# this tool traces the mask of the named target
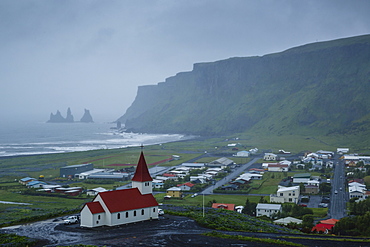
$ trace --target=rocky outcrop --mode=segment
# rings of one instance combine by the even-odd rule
[[[75,122],[70,108],[67,109],[67,115],[65,119],[61,114],[59,110],[57,110],[56,114],[51,113],[50,115],[50,119],[46,122],[49,123],[73,123]],[[93,119],[91,115],[89,110],[85,109],[84,115],[83,116],[80,121],[81,122],[88,123],[92,123],[93,121]]]
[[[84,114],[80,121],[81,122],[87,123],[91,123],[94,122],[89,110],[85,109],[84,112]]]
[[[71,115],[71,111],[69,107],[67,110],[67,116],[65,120],[67,122],[74,122],[74,118],[72,114]]]
[[[50,115],[50,119],[46,122],[51,123],[55,123],[66,122],[64,117],[61,114],[59,110],[57,110],[56,114],[51,113]]]

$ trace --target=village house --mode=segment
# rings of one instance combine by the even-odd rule
[[[29,188],[43,188],[43,185],[46,185],[46,183],[41,181],[35,180],[30,182],[29,182],[25,185]]]
[[[234,161],[231,160],[225,157],[221,157],[223,158],[220,158],[216,160],[209,163],[208,162],[208,167],[212,168],[216,167],[224,169],[228,167],[232,167],[234,165]]]
[[[35,178],[27,177],[20,179],[19,182],[20,184],[25,185],[28,183],[37,180]]]
[[[246,173],[242,174],[234,180],[240,180],[247,181],[247,182],[251,180],[262,180],[263,176],[262,174],[249,173]]]
[[[250,156],[250,152],[248,151],[240,151],[238,152],[234,155],[232,156],[239,157],[249,157]]]
[[[194,186],[195,185],[189,182],[185,183],[176,185],[182,190],[185,191],[190,191]]]
[[[166,195],[166,196],[176,198],[182,198],[183,196],[183,194],[181,188],[176,187],[172,187],[168,189],[167,188]]]
[[[302,224],[302,220],[291,217],[287,217],[283,218],[273,221],[276,224],[287,225],[292,223],[297,224]]]
[[[199,180],[201,184],[203,184],[207,182],[207,177],[201,174],[200,175],[194,176],[190,176],[190,182],[194,183],[194,181]]]
[[[182,163],[181,166],[182,167],[193,169],[203,169],[207,166],[206,165],[205,163]]]
[[[360,161],[369,162],[370,160],[370,156],[365,156],[349,155],[344,155],[339,159],[343,159],[346,165],[347,165],[352,161],[356,164],[358,164],[356,163]]]
[[[164,187],[164,181],[159,179],[153,179],[152,183],[152,187],[156,189],[159,189]]]
[[[295,203],[297,204],[299,199],[300,193],[300,187],[298,186],[285,187],[283,186],[278,186],[278,190],[277,190],[276,194],[271,194],[270,197],[270,202],[273,203]]]
[[[320,190],[319,191],[319,186],[315,185],[304,185],[305,189],[305,193],[308,194],[318,194]]]
[[[97,187],[97,188],[87,190],[86,194],[89,196],[95,196],[99,193],[109,191],[106,189],[101,187]]]
[[[280,212],[280,213],[282,212],[282,208],[281,204],[272,204],[258,203],[256,207],[256,215],[257,217],[265,215],[266,216],[271,218],[272,217],[278,213]]]
[[[326,234],[330,233],[335,225],[339,220],[335,219],[326,219],[328,220],[323,220],[316,224],[311,230],[311,232],[318,233],[322,233]]]
[[[81,227],[113,226],[137,222],[154,219],[158,219],[158,204],[152,193],[152,177],[150,176],[143,152],[141,152],[136,171],[132,179],[132,189],[127,189],[110,191],[98,193],[92,202],[86,203],[81,212]]]
[[[264,170],[268,170],[268,166],[270,165],[274,165],[279,164],[281,163],[273,162],[275,163],[262,163],[262,167]]]
[[[269,161],[273,160],[277,160],[278,156],[276,154],[270,153],[265,153],[264,156],[264,160],[268,160]]]
[[[370,195],[370,191],[367,191],[366,189],[366,185],[356,182],[350,182],[352,183],[348,183],[349,198],[358,198],[358,201],[366,200],[369,196]]]
[[[289,165],[285,164],[269,164],[267,168],[268,171],[271,172],[285,172],[289,171]]]
[[[344,154],[349,152],[349,148],[337,148],[337,153],[340,154]]]
[[[309,182],[311,178],[311,174],[309,173],[300,173],[298,174],[294,174],[293,177],[293,183],[296,184],[301,184],[299,183],[307,184],[308,180]]]

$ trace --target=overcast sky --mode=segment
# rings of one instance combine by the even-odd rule
[[[370,0],[312,0],[308,1],[290,0],[167,0],[128,1],[49,0],[28,1],[0,0],[0,117],[9,119],[23,117],[31,118],[40,121],[48,120],[50,113],[60,110],[64,117],[69,106],[76,121],[82,117],[84,108],[88,108],[96,121],[112,121],[123,115],[135,98],[138,86],[143,85],[156,84],[179,72],[191,70],[194,63],[215,61],[237,56],[258,56],[281,51],[304,44],[366,34],[370,34]]]

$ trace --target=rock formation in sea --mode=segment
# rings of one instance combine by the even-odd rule
[[[65,122],[74,122],[74,118],[72,114],[71,115],[71,111],[69,107],[67,110],[67,116],[65,120]]]
[[[89,110],[85,109],[84,112],[84,114],[80,121],[81,122],[87,123],[91,123],[94,122]]]
[[[51,123],[56,123],[65,122],[65,119],[61,114],[59,110],[57,110],[56,114],[51,113],[50,115],[50,119],[46,122]]]

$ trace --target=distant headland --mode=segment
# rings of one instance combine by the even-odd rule
[[[67,109],[67,115],[65,119],[61,114],[59,110],[57,110],[56,114],[51,113],[50,115],[50,119],[46,122],[49,123],[75,123],[74,118],[71,112],[70,108]],[[79,122],[89,123],[93,123],[94,122],[89,110],[86,109],[85,108],[83,117],[81,118]]]

